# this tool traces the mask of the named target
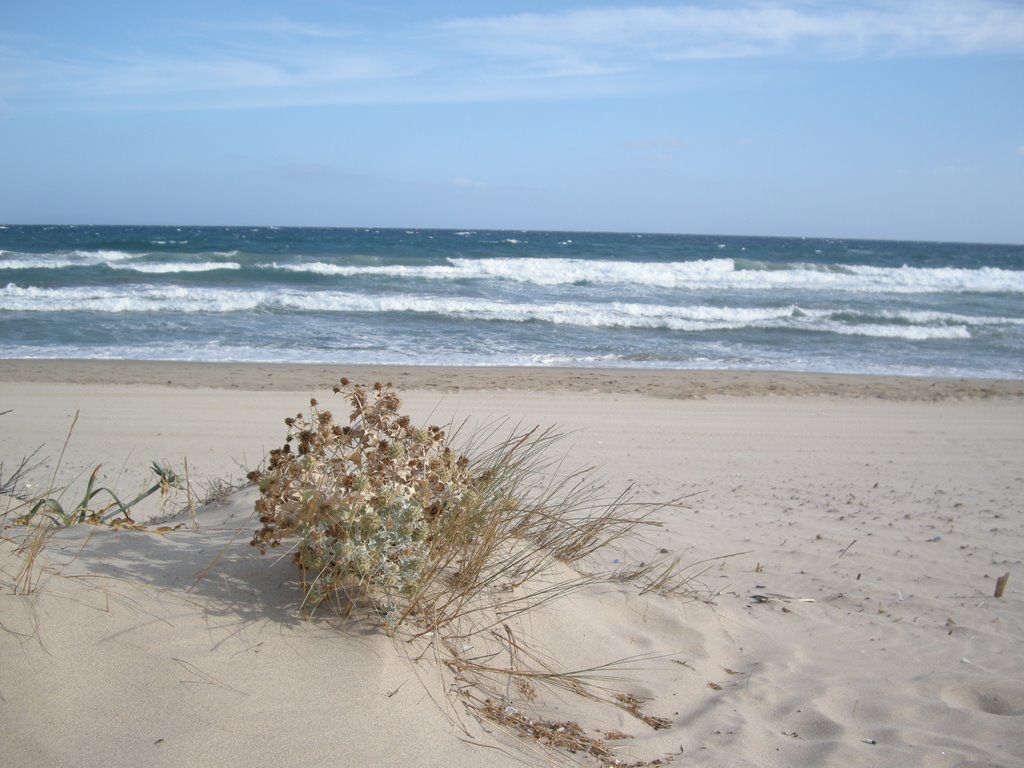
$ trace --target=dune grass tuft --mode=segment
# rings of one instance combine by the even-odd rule
[[[97,487],[96,482],[102,465],[97,465],[90,474],[82,497],[73,507],[65,508],[58,495],[43,494],[31,500],[28,511],[16,519],[17,524],[28,524],[37,516],[46,518],[57,527],[66,527],[80,523],[99,524],[110,524],[120,515],[123,522],[132,523],[131,509],[158,491],[165,500],[172,490],[180,487],[181,482],[173,470],[153,461],[150,469],[156,476],[156,481],[129,501],[123,501],[113,489],[105,486]]]
[[[335,389],[350,405],[347,423],[340,423],[313,398],[309,413],[288,418],[285,444],[271,453],[266,468],[248,476],[259,488],[256,510],[261,525],[250,543],[262,551],[284,547],[297,565],[308,612],[328,606],[346,615],[365,605],[365,616],[385,631],[419,646],[418,659],[431,654],[451,676],[450,688],[478,718],[559,749],[588,754],[604,765],[620,764],[603,740],[587,737],[576,723],[550,721],[528,713],[546,689],[627,711],[653,730],[670,727],[669,720],[640,713],[640,702],[607,686],[607,679],[641,659],[626,659],[581,670],[566,670],[532,650],[520,631],[523,617],[536,608],[600,583],[635,584],[638,594],[685,594],[687,579],[677,560],[610,569],[597,564],[604,550],[657,523],[651,515],[665,505],[634,504],[632,489],[609,497],[591,470],[565,473],[550,451],[562,436],[553,430],[510,430],[497,423],[460,438],[464,449],[453,449],[447,431],[439,426],[416,427],[400,411],[401,401],[389,383],[366,388],[343,379]]]
[[[90,474],[81,497],[72,505],[67,505],[63,499],[69,487],[59,487],[56,480],[78,419],[76,412],[48,484],[41,491],[28,492],[28,477],[44,463],[35,459],[41,448],[24,457],[14,471],[6,474],[0,464],[0,494],[4,504],[0,525],[5,524],[9,516],[13,515],[13,524],[27,527],[28,531],[17,543],[15,551],[23,560],[14,582],[14,593],[29,594],[33,591],[37,577],[37,562],[56,530],[80,524],[102,525],[117,529],[146,529],[131,518],[131,509],[158,492],[162,508],[173,491],[182,487],[182,481],[171,468],[154,460],[149,467],[156,477],[152,485],[125,501],[115,490],[107,486],[98,486],[97,482],[102,465],[97,465]]]

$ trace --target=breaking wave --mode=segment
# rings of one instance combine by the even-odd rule
[[[444,298],[414,295],[375,296],[335,291],[291,291],[204,289],[151,286],[121,290],[114,288],[31,288],[11,284],[0,290],[0,311],[41,312],[150,313],[313,312],[320,313],[410,313],[458,319],[520,323],[536,322],[580,327],[643,329],[689,332],[753,329],[782,329],[792,331],[823,332],[913,340],[970,338],[973,328],[1024,325],[1024,318],[973,317],[954,313],[915,311],[852,312],[844,310],[806,309],[793,305],[778,307],[748,307],[682,306],[621,302],[594,304],[571,302],[522,303],[469,298]]]
[[[683,290],[770,290],[778,288],[851,292],[925,293],[944,292],[1024,293],[1024,272],[988,267],[978,269],[850,266],[805,264],[797,263],[784,265],[739,261],[728,258],[666,263],[526,257],[477,259],[451,258],[444,264],[422,266],[400,265],[372,266],[316,262],[266,265],[271,269],[290,272],[349,277],[366,276],[436,280],[496,280],[547,286],[585,284],[617,284]]]

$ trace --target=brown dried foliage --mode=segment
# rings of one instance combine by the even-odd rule
[[[420,647],[419,659],[431,653],[449,673],[453,692],[477,715],[560,751],[589,754],[605,765],[620,765],[601,738],[589,737],[577,723],[549,721],[526,713],[543,705],[545,691],[567,693],[629,712],[654,730],[670,726],[669,721],[640,713],[640,702],[614,698],[608,689],[588,685],[617,666],[644,660],[638,657],[568,672],[530,648],[514,625],[532,609],[597,583],[630,582],[655,592],[678,571],[675,562],[663,571],[654,563],[626,572],[589,572],[581,566],[591,554],[653,523],[647,518],[658,506],[633,504],[628,491],[609,499],[589,471],[562,474],[560,462],[547,456],[559,433],[533,430],[501,436],[502,424],[472,433],[463,452],[452,449],[444,428],[417,429],[399,412],[400,400],[388,383],[366,389],[343,379],[334,392],[343,394],[351,407],[347,424],[341,425],[313,399],[308,417],[300,414],[286,420],[288,431],[284,446],[271,452],[267,470],[249,474],[261,491],[256,507],[261,526],[251,543],[262,551],[288,544],[298,565],[309,608],[329,601],[348,614],[354,605],[369,603],[379,626]],[[661,584],[649,584],[654,573]]]

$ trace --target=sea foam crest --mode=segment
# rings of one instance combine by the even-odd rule
[[[778,288],[830,290],[848,292],[886,292],[909,293],[950,292],[1024,292],[1024,272],[987,267],[979,269],[851,266],[794,264],[780,265],[752,262],[739,265],[735,260],[726,258],[664,263],[601,261],[553,258],[506,259],[502,258],[473,260],[456,258],[449,260],[462,277],[493,278],[546,285],[586,283],[603,284],[626,284],[688,290],[769,290]]]
[[[199,263],[177,262],[162,262],[146,263],[136,262],[134,263],[117,263],[108,265],[114,269],[135,271],[140,273],[153,274],[197,273],[221,270],[241,270],[241,265],[236,262],[205,262]]]
[[[410,279],[448,280],[494,280],[550,286],[580,284],[626,285],[685,290],[762,290],[785,289],[881,293],[986,292],[1024,293],[1024,272],[988,267],[978,269],[901,267],[885,268],[859,265],[775,264],[736,261],[728,258],[675,262],[641,262],[528,257],[479,259],[451,258],[444,265],[349,265],[320,262],[268,265],[271,269],[335,276],[379,276]]]
[[[0,290],[0,310],[53,312],[72,311],[86,311],[106,313],[140,312],[145,313],[178,312],[231,312],[257,309],[273,295],[259,291],[235,291],[211,289],[198,289],[175,286],[166,287],[138,286],[127,289],[92,287],[50,289],[9,285]]]
[[[87,260],[83,259],[73,260],[63,257],[35,257],[30,256],[14,259],[0,258],[0,270],[85,268],[103,266],[111,269],[149,274],[198,273],[220,270],[241,270],[241,264],[234,262],[143,262],[120,259],[105,261],[93,259]]]
[[[11,258],[0,254],[0,270],[48,269],[58,269],[77,265],[77,263],[64,258],[60,259],[27,257]]]
[[[8,252],[0,253],[0,269],[59,269],[73,267],[95,266],[101,264],[111,265],[144,256],[146,254],[134,254],[121,251],[104,250],[98,251],[74,250],[76,251],[45,254],[13,253]]]
[[[362,276],[374,276],[416,279],[435,279],[439,280],[454,279],[458,277],[451,267],[446,265],[418,266],[393,265],[387,266],[361,265],[343,265],[320,262],[305,262],[307,263],[287,264],[273,263],[261,268],[293,273],[306,273],[327,276],[353,277]]]
[[[601,327],[692,332],[740,329],[780,329],[915,340],[969,338],[971,327],[1023,322],[1018,319],[974,318],[938,313],[903,313],[855,314],[821,309],[807,310],[795,305],[779,307],[753,307],[677,306],[623,302],[596,304],[569,302],[532,303],[500,302],[479,298],[444,298],[406,294],[383,296],[331,291],[306,292],[291,291],[204,289],[178,287],[146,286],[128,289],[106,288],[24,288],[11,284],[0,290],[0,310],[51,312],[68,311],[166,313],[273,311],[278,312],[332,312],[358,314],[401,313],[431,314],[444,317],[515,323],[537,322],[591,328]]]
[[[968,328],[963,326],[943,326],[939,327],[925,326],[908,326],[867,324],[850,326],[836,323],[819,329],[811,329],[831,332],[846,335],[909,340],[913,341],[934,340],[944,339],[951,340],[972,338]]]
[[[114,250],[100,250],[96,251],[78,250],[74,250],[73,255],[85,261],[97,263],[100,262],[113,262],[137,258],[147,254],[139,253],[132,253]]]

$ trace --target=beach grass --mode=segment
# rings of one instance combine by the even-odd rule
[[[733,765],[930,765],[946,761],[1010,766],[1021,752],[1020,601],[1021,383],[997,391],[976,382],[844,379],[789,377],[721,374],[706,399],[690,396],[706,378],[617,379],[615,394],[564,373],[460,370],[441,388],[423,370],[346,371],[364,381],[396,379],[416,424],[441,423],[454,458],[467,456],[470,481],[503,484],[485,473],[508,442],[530,458],[498,464],[526,501],[503,505],[491,541],[510,531],[489,567],[454,549],[404,620],[395,624],[417,593],[375,586],[355,572],[344,577],[344,590],[316,605],[301,589],[302,573],[292,561],[301,537],[288,535],[264,557],[249,544],[256,530],[256,487],[206,489],[202,477],[238,475],[236,451],[259,459],[286,436],[281,417],[302,409],[336,373],[325,370],[245,369],[249,385],[222,370],[197,389],[188,368],[95,365],[103,379],[78,380],[75,366],[54,367],[51,383],[36,382],[32,363],[0,385],[2,528],[0,532],[0,644],[6,661],[0,686],[5,753],[17,764],[56,764],[72,753],[82,766],[194,764],[197,754],[221,766],[318,762],[451,766],[657,763]],[[96,477],[124,501],[153,484],[149,458],[181,456],[189,509],[170,499],[180,518],[155,521],[156,493],[131,512],[146,530],[77,523],[64,528],[42,513],[21,527],[13,524],[39,497],[55,497],[72,513],[96,464],[120,469]],[[594,498],[568,517],[575,532],[622,495],[621,517],[643,514],[642,500],[684,495],[687,508],[656,511],[640,526],[575,561],[551,554],[563,543],[551,511],[579,485]],[[44,529],[27,595],[14,578],[30,553],[17,546]],[[351,407],[344,392],[322,396],[346,427]],[[56,474],[53,463],[77,408],[82,413]],[[557,423],[536,453],[527,448],[546,434],[535,423]],[[520,582],[519,563],[547,565]],[[92,712],[103,701],[103,717],[68,718],[68,712]],[[531,525],[515,528],[516,514],[532,508]],[[695,592],[712,604],[662,597]],[[531,562],[526,552],[546,540],[550,545]],[[749,549],[720,564],[707,557]],[[99,493],[88,508],[110,503]]]
[[[416,426],[400,412],[401,400],[389,383],[366,388],[343,380],[337,388],[351,410],[344,424],[312,398],[309,413],[287,418],[285,445],[272,451],[266,469],[249,475],[261,493],[255,505],[261,525],[250,543],[262,551],[283,548],[297,565],[308,613],[324,609],[363,620],[416,647],[416,658],[433,657],[450,675],[449,688],[478,717],[559,750],[586,753],[602,764],[617,764],[602,739],[587,737],[576,721],[554,721],[537,714],[544,688],[627,711],[650,729],[668,728],[670,721],[641,713],[641,700],[606,684],[632,665],[649,660],[641,657],[600,662],[584,669],[567,669],[533,649],[523,629],[528,613],[598,584],[634,584],[637,594],[696,594],[679,559],[610,567],[598,555],[659,524],[652,516],[666,504],[636,502],[631,487],[610,496],[592,469],[564,471],[562,459],[552,452],[562,437],[555,429],[506,429],[499,422],[462,435],[461,449],[454,449],[446,428]]]
[[[545,710],[552,693],[631,714],[643,728],[666,729],[671,721],[642,713],[643,701],[622,689],[630,670],[651,660],[647,655],[599,660],[583,668],[567,668],[535,646],[526,630],[531,612],[600,585],[633,585],[637,594],[694,594],[693,582],[677,559],[630,564],[617,548],[658,523],[652,515],[667,504],[636,503],[632,486],[611,495],[594,469],[567,470],[556,448],[565,435],[553,428],[524,428],[500,420],[478,428],[417,426],[400,413],[401,399],[388,383],[366,388],[343,380],[335,389],[351,409],[344,425],[312,398],[309,413],[287,418],[285,443],[248,477],[260,489],[255,511],[261,525],[250,542],[261,551],[284,549],[296,563],[307,615],[329,612],[373,627],[393,637],[415,663],[428,658],[441,674],[445,693],[476,719],[530,741],[556,757],[583,757],[603,765],[619,765],[616,755],[630,735],[616,729],[597,730],[572,719],[554,718]],[[158,461],[150,466],[157,479],[129,499],[98,480],[100,465],[95,465],[71,503],[64,501],[69,488],[56,485],[61,464],[79,418],[76,414],[47,484],[30,494],[27,479],[40,465],[34,452],[1,478],[7,516],[28,531],[15,544],[20,560],[13,593],[31,597],[37,585],[44,551],[60,528],[86,524],[124,530],[151,529],[132,520],[131,509],[157,493],[165,501],[172,490],[184,488],[193,525],[197,528],[197,507],[226,501],[240,486],[231,480],[211,481],[198,494],[189,481],[187,459],[182,477]]]
[[[567,667],[535,646],[528,629],[531,613],[601,584],[633,585],[636,595],[697,595],[694,576],[675,558],[630,564],[621,546],[660,524],[653,515],[669,504],[636,502],[633,487],[611,494],[592,468],[569,470],[556,450],[564,435],[553,428],[523,428],[500,420],[478,428],[417,426],[400,411],[401,400],[389,383],[366,388],[343,380],[335,389],[349,407],[348,419],[340,422],[314,398],[307,413],[287,418],[285,441],[248,479],[259,488],[255,509],[260,525],[250,541],[259,551],[284,550],[297,565],[307,615],[342,615],[391,635],[411,660],[436,663],[449,699],[477,718],[562,757],[583,757],[603,765],[619,765],[620,742],[633,738],[620,730],[581,725],[577,719],[550,716],[550,701],[569,695],[586,704],[578,720],[592,716],[594,706],[628,712],[641,727],[658,730],[670,727],[670,720],[641,711],[646,702],[623,689],[630,670],[654,660],[645,654],[618,659],[598,659],[582,667]],[[71,504],[56,485],[62,458],[73,433],[76,415],[45,491],[25,494],[23,482],[34,466],[32,453],[10,473],[0,475],[16,523],[29,529],[15,548],[22,560],[13,591],[29,596],[36,586],[42,554],[58,529],[85,524],[123,530],[147,529],[132,519],[131,509],[151,496],[185,488],[194,528],[197,506],[224,501],[238,489],[237,482],[212,482],[200,497],[189,482],[187,460],[183,477],[156,461],[150,465],[157,480],[128,500],[100,482],[97,464]]]

